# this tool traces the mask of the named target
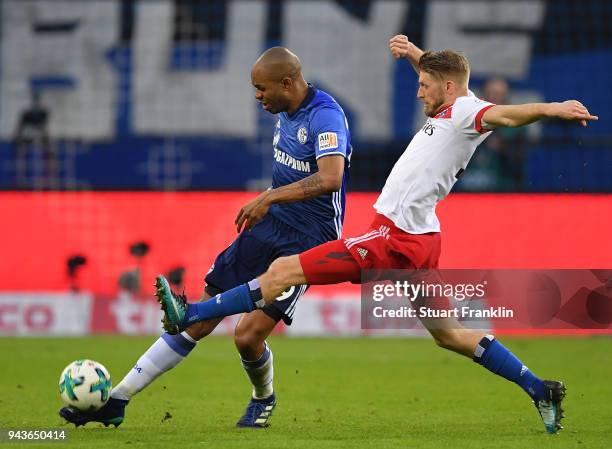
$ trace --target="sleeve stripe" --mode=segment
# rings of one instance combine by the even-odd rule
[[[344,152],[338,151],[334,151],[336,152],[328,152],[317,155],[316,157],[317,161],[319,158],[331,155],[341,155],[345,157],[346,159],[346,155]]]
[[[491,104],[484,107],[476,114],[475,121],[475,130],[479,133],[484,133],[489,131],[491,130],[482,127],[481,121],[484,114],[487,110],[496,105],[492,104]]]

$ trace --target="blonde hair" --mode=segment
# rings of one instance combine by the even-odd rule
[[[428,51],[423,54],[419,61],[419,70],[427,73],[440,81],[447,77],[453,77],[459,84],[467,86],[469,79],[470,72],[469,63],[466,57],[462,54],[450,49],[437,52],[433,51]]]

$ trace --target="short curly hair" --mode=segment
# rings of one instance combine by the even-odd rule
[[[449,77],[453,78],[461,84],[467,85],[470,73],[469,63],[466,57],[462,54],[451,49],[447,49],[439,52],[431,51],[424,52],[419,61],[419,70],[427,73],[439,80]]]

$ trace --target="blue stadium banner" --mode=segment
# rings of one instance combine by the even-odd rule
[[[208,190],[262,190],[270,177],[273,116],[258,108],[250,81],[251,65],[265,48],[283,44],[300,56],[306,79],[334,96],[345,109],[356,150],[353,189],[376,190],[424,117],[416,95],[417,77],[406,60],[396,61],[386,48],[389,37],[402,32],[423,49],[455,48],[465,53],[471,63],[471,88],[482,96],[484,82],[499,76],[509,84],[508,102],[555,101],[576,97],[601,118],[586,129],[550,122],[528,128],[525,139],[530,142],[527,150],[513,139],[511,146],[516,160],[495,148],[473,165],[457,188],[467,190],[572,191],[612,191],[612,177],[604,175],[612,165],[609,105],[612,100],[608,74],[612,72],[612,4],[606,0],[560,1],[531,0],[490,2],[421,0],[315,1],[218,0],[209,2],[193,1],[147,0],[124,2],[117,0],[1,0],[0,9],[0,189]],[[44,133],[42,141],[32,137]]]

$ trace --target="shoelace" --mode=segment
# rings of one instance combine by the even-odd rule
[[[173,297],[177,300],[182,307],[186,307],[188,301],[187,300],[184,290],[182,294],[175,293],[172,289],[171,292],[171,293]]]
[[[251,402],[247,407],[245,415],[246,413],[252,421],[256,419],[264,412],[266,407],[269,404]]]

